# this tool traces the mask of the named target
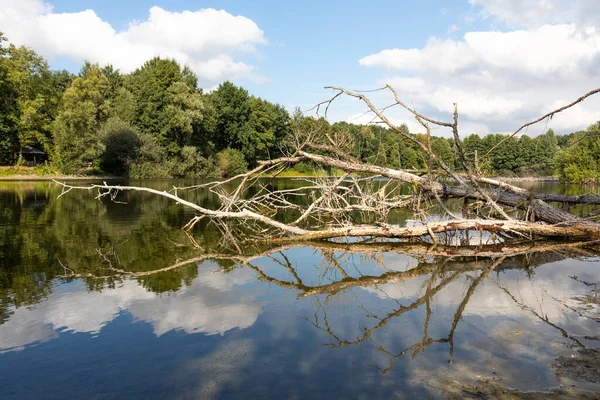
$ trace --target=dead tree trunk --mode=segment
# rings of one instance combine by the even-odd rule
[[[427,175],[420,176],[410,170],[388,168],[363,162],[350,155],[347,137],[320,136],[312,132],[295,132],[286,151],[287,156],[262,162],[253,170],[229,179],[185,188],[175,188],[168,192],[142,187],[101,185],[78,187],[61,183],[64,194],[73,189],[98,190],[98,198],[113,198],[122,190],[143,191],[166,197],[196,211],[197,215],[184,228],[190,231],[201,218],[208,218],[223,230],[224,237],[232,241],[319,241],[351,237],[419,240],[436,243],[457,244],[455,234],[462,232],[472,232],[487,240],[506,242],[515,239],[547,237],[584,240],[600,240],[600,223],[579,217],[548,203],[600,205],[600,196],[571,196],[536,193],[496,180],[482,176],[478,168],[472,168],[463,150],[458,127],[458,109],[455,103],[453,122],[436,121],[415,111],[401,101],[394,89],[387,85],[383,89],[392,94],[397,105],[409,111],[426,130],[428,141],[424,143],[393,124],[382,112],[389,107],[377,108],[364,94],[351,92],[343,88],[329,87],[337,92],[331,99],[316,105],[316,111],[325,104],[327,109],[336,98],[346,95],[362,101],[375,118],[422,150],[429,158]],[[343,171],[344,175],[338,178],[307,178],[304,186],[293,189],[278,190],[263,184],[259,178],[272,177],[294,164],[307,161]],[[444,163],[432,150],[430,124],[451,128],[464,172],[457,172]],[[207,209],[178,195],[196,189],[210,190],[222,200],[219,209]],[[449,199],[460,199],[477,203],[476,218],[457,215],[446,206]],[[389,215],[399,209],[410,209],[415,217],[412,225],[402,226],[389,223]],[[513,136],[525,127],[550,117],[600,91],[597,89],[533,122],[523,125]],[[413,194],[398,194],[397,184],[409,185]],[[426,207],[438,206],[442,211],[433,219]],[[309,198],[309,205],[300,205],[294,198]],[[296,215],[293,222],[283,222],[290,213]],[[233,191],[227,190],[227,184],[239,182]],[[435,163],[440,169],[434,177],[431,166]]]

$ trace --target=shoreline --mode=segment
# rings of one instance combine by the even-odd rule
[[[107,180],[128,179],[124,178],[112,176],[76,176],[54,175],[9,175],[5,176],[0,176],[0,181],[41,181],[64,180]]]
[[[492,177],[492,179],[500,180],[501,181],[524,182],[561,182],[559,178],[554,176],[550,176],[548,177]]]
[[[14,175],[10,175],[0,176],[0,181],[40,181],[63,180],[121,180],[125,179],[128,180],[132,178],[113,176],[80,176],[58,175],[46,175],[24,174],[16,174]],[[560,179],[556,177],[490,177],[501,181],[522,182],[560,182]],[[289,179],[312,178],[333,178],[340,177],[337,175],[288,175],[284,176],[279,176],[274,179]],[[166,179],[183,179],[181,178],[145,178],[150,180],[157,179],[163,180]]]

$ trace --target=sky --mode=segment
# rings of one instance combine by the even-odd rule
[[[600,85],[600,2],[595,0],[535,0],[373,1],[337,0],[304,2],[224,0],[220,1],[162,0],[95,1],[73,0],[0,0],[0,29],[12,44],[29,46],[47,58],[51,67],[78,72],[84,60],[112,65],[129,73],[153,56],[171,57],[191,67],[197,73],[201,88],[211,90],[227,79],[241,85],[252,94],[283,105],[291,112],[297,107],[305,111],[332,95],[324,86],[340,86],[354,90],[376,89],[388,83],[397,90],[401,99],[425,115],[450,121],[454,102],[458,104],[461,135],[511,132],[523,124],[575,99]],[[592,99],[527,130],[529,136],[536,136],[551,128],[560,134],[582,129],[600,119],[600,97]],[[345,98],[335,102],[327,116],[329,120],[367,123],[373,120],[358,100]],[[407,123],[413,132],[424,130],[409,114],[395,106],[385,113],[395,123]],[[388,91],[369,94],[377,106],[384,107],[394,102]],[[434,134],[449,137],[449,130],[437,129]]]

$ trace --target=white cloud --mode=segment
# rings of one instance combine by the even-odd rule
[[[486,18],[491,17],[513,25],[530,26],[540,25],[547,22],[563,22],[571,16],[575,7],[579,0],[469,0],[469,3],[474,6],[480,6],[482,15]],[[590,0],[582,0],[584,2]]]
[[[432,38],[421,48],[401,48],[387,49],[364,57],[358,61],[362,66],[383,69],[388,77],[378,80],[378,84],[388,83],[397,89],[406,103],[415,105],[421,112],[439,119],[450,120],[454,102],[458,102],[461,125],[488,127],[496,132],[508,132],[556,107],[567,104],[597,86],[600,76],[600,30],[582,21],[582,11],[590,12],[588,3],[580,2],[573,6],[561,1],[518,1],[504,2],[489,0],[472,0],[471,4],[482,7],[487,16],[502,21],[510,19],[508,14],[529,19],[546,9],[557,10],[568,5],[569,11],[558,19],[547,18],[537,24],[522,22],[528,29],[466,32],[461,40]],[[563,114],[557,114],[547,125],[561,133],[582,129],[599,118],[600,99],[593,98]],[[462,129],[462,135],[472,133]]]
[[[460,27],[454,24],[447,29],[447,34],[449,35],[456,31],[460,30]]]
[[[478,8],[481,14],[485,18],[491,18],[512,26],[534,27],[549,23],[558,23],[573,22],[582,27],[592,27],[598,24],[600,20],[600,3],[593,0],[469,0],[470,4]]]
[[[416,72],[424,71],[441,75],[449,75],[488,71],[505,74],[533,75],[537,79],[563,77],[571,79],[579,77],[590,71],[586,68],[600,56],[600,32],[585,36],[577,33],[575,25],[545,25],[533,30],[524,30],[505,32],[469,32],[465,34],[463,40],[457,41],[449,39],[443,40],[432,38],[423,49],[389,49],[360,59],[359,63],[364,66]]]
[[[234,328],[247,328],[255,322],[261,311],[261,306],[254,301],[254,295],[246,295],[242,288],[233,289],[234,286],[242,286],[254,278],[253,272],[247,269],[238,269],[226,274],[222,272],[211,272],[217,267],[212,263],[206,262],[200,267],[198,276],[191,286],[174,293],[159,295],[147,291],[134,280],[125,281],[120,287],[100,292],[88,292],[83,282],[79,282],[73,291],[53,292],[45,301],[31,309],[23,308],[13,309],[14,313],[7,322],[0,326],[0,352],[19,350],[25,346],[37,342],[44,342],[58,337],[58,330],[64,330],[74,332],[96,334],[123,311],[129,312],[137,319],[151,324],[157,337],[171,330],[182,330],[188,333],[222,334]]]
[[[361,65],[369,67],[381,67],[391,70],[396,70],[419,71],[423,69],[432,70],[448,73],[453,73],[471,66],[474,61],[472,53],[465,43],[452,40],[440,40],[433,38],[428,43],[426,47],[422,49],[388,49],[372,55],[366,56],[358,61]]]
[[[203,9],[196,11],[171,12],[155,6],[150,9],[148,20],[131,22],[126,30],[118,32],[107,22],[102,20],[93,10],[68,13],[53,13],[51,6],[39,0],[0,0],[0,26],[12,43],[28,45],[47,57],[68,56],[80,61],[87,60],[104,64],[110,63],[125,72],[130,72],[154,56],[171,57],[183,64],[188,64],[198,75],[202,84],[210,86],[222,80],[243,78],[260,79],[254,71],[256,67],[234,59],[240,53],[252,54],[256,52],[256,46],[268,43],[263,32],[252,20],[242,16],[234,16],[223,10]]]
[[[381,124],[381,120],[378,118],[374,118],[374,114],[370,113],[362,113],[349,116],[346,120],[346,122],[360,125]],[[390,122],[397,126],[400,126],[405,123],[408,127],[410,132],[415,133],[424,131],[424,127],[413,119],[407,119],[401,118],[389,117]]]
[[[394,87],[397,91],[404,92],[417,92],[423,90],[426,86],[426,82],[423,78],[417,77],[393,77],[388,79],[378,81],[382,84],[389,84]]]

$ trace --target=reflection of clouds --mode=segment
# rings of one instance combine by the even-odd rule
[[[38,320],[39,314],[34,310],[30,311],[25,309],[19,309],[11,316],[10,320],[3,325],[0,325],[0,354],[8,349],[15,350],[21,350],[25,345],[37,342],[45,342],[58,337],[58,333],[53,329],[51,325],[46,324]]]
[[[215,270],[215,266],[205,262],[199,269],[199,275],[190,286],[175,293],[159,295],[147,291],[134,280],[124,281],[120,287],[100,292],[88,292],[82,281],[60,287],[42,303],[30,309],[24,308],[15,309],[14,313],[6,323],[0,326],[0,351],[10,349],[16,350],[35,342],[44,342],[58,337],[57,330],[62,329],[74,332],[84,332],[96,334],[122,311],[128,311],[138,319],[152,324],[155,334],[159,336],[171,330],[182,330],[188,333],[222,334],[231,329],[249,327],[254,323],[261,309],[260,305],[251,303],[255,297],[246,295],[242,290],[232,290],[234,286],[245,284],[255,277],[250,270],[238,269],[226,274]]]
[[[182,394],[181,398],[195,398],[206,399],[219,398],[220,393],[226,388],[242,384],[247,377],[241,372],[246,368],[250,366],[257,355],[258,350],[254,341],[247,339],[235,339],[223,343],[213,350],[208,356],[195,359],[183,366],[173,378],[176,383],[181,383],[181,386],[185,386],[186,380],[191,379],[198,382],[198,377],[201,376],[198,387],[191,387]]]
[[[462,315],[501,316],[518,316],[529,312],[522,309],[503,289],[507,289],[516,299],[520,303],[534,310],[539,314],[556,322],[564,321],[567,317],[564,304],[573,305],[572,298],[586,293],[589,289],[579,282],[568,277],[574,275],[584,276],[590,281],[595,282],[600,281],[600,269],[592,273],[587,262],[575,260],[564,260],[536,268],[534,274],[530,279],[525,276],[522,270],[507,270],[497,273],[493,272],[479,284],[469,301]],[[425,295],[428,276],[419,277],[403,282],[392,282],[372,287],[365,287],[364,290],[371,292],[382,298],[404,299],[411,300]],[[456,308],[463,299],[471,280],[464,277],[448,285],[434,296],[434,303],[443,307]],[[475,278],[484,271],[476,271],[467,273],[470,277]]]

